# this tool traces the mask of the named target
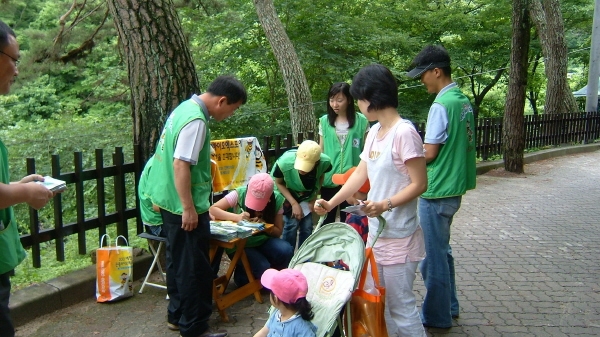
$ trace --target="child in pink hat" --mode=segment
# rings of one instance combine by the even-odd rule
[[[306,278],[300,271],[292,269],[283,269],[280,271],[273,269],[268,269],[262,276],[261,281],[262,285],[271,291],[270,299],[271,303],[276,309],[270,316],[264,327],[255,334],[254,337],[269,337],[273,336],[296,337],[316,337],[317,328],[311,321],[313,316],[311,304],[307,301],[306,297],[308,290],[308,284]]]
[[[274,181],[268,173],[259,173],[252,176],[247,186],[243,186],[231,191],[223,198],[209,208],[210,215],[219,220],[227,220],[237,222],[244,220],[249,220],[273,224],[266,234],[256,235],[248,238],[245,248],[246,253],[255,279],[260,279],[265,270],[271,268],[282,269],[287,267],[293,255],[293,248],[287,241],[280,239],[283,229],[283,205],[285,198],[278,192],[274,190]],[[234,274],[234,281],[239,288],[248,283],[248,277],[240,259]],[[226,253],[231,257],[235,253],[235,249],[227,249]]]

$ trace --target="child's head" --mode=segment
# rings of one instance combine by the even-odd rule
[[[275,269],[268,269],[263,274],[261,278],[261,282],[263,286],[271,291],[273,295],[285,308],[299,312],[303,319],[307,320],[311,320],[313,316],[312,309],[309,302],[305,299],[308,292],[308,283],[306,278],[300,271],[293,269],[283,269],[279,271]]]
[[[321,152],[321,148],[319,144],[314,141],[310,140],[306,140],[302,142],[298,148],[294,165],[294,168],[302,174],[312,171],[316,163],[320,160]]]
[[[327,112],[328,116],[328,121],[331,126],[335,128],[335,122],[336,118],[340,112],[344,112],[348,120],[349,128],[353,127],[356,118],[355,113],[354,100],[350,92],[350,85],[345,82],[338,82],[331,85],[328,94]]]
[[[272,177],[266,173],[258,173],[251,177],[249,181],[246,195],[245,200],[245,205],[249,208],[256,211],[263,211],[271,198],[272,193],[273,195],[274,183]]]
[[[345,184],[354,171],[355,171],[356,167],[352,167],[346,172],[342,174],[332,174],[332,182],[338,185],[342,185]],[[365,200],[370,189],[370,183],[368,179],[365,182],[354,195],[354,198],[361,200]]]

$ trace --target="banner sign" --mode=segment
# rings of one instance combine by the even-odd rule
[[[214,151],[211,151],[212,161],[216,163],[215,173],[213,176],[213,192],[219,192],[227,190],[231,190],[247,184],[251,176],[255,174],[267,171],[266,162],[258,141],[257,137],[250,137],[246,138],[242,138],[218,140],[211,141],[211,146]]]

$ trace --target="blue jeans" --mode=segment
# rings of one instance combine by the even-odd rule
[[[288,216],[284,214],[284,226],[282,235],[282,239],[286,241],[294,248],[296,247],[296,242],[297,234],[298,230],[299,232],[298,248],[299,248],[312,232],[313,228],[312,213],[309,213],[300,220],[298,220],[292,216]]]
[[[429,199],[419,198],[418,209],[421,226],[424,234],[426,257],[421,263],[420,269],[424,282],[427,291],[423,302],[421,316],[423,324],[430,327],[445,328],[452,327],[452,317],[459,315],[459,305],[456,293],[454,261],[450,244],[450,230],[453,217],[460,207],[462,196],[436,199]]]
[[[267,269],[272,268],[279,270],[287,268],[294,252],[293,248],[287,241],[277,238],[270,238],[258,247],[245,248],[245,252],[247,256],[254,278],[260,280],[261,276]],[[247,275],[244,269],[241,258],[237,263],[234,275],[234,281],[239,288],[249,282]]]

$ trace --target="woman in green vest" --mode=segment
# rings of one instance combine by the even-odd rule
[[[263,273],[270,268],[280,270],[287,267],[293,255],[293,249],[287,241],[280,239],[283,229],[283,205],[285,198],[278,192],[274,191],[274,181],[268,173],[258,173],[251,178],[247,186],[240,187],[232,191],[208,209],[212,217],[219,220],[227,220],[237,222],[244,220],[250,220],[274,224],[265,234],[256,235],[248,238],[245,248],[245,252],[247,256],[255,279],[260,279]],[[237,286],[241,287],[249,282],[243,266],[241,259],[235,269],[234,280]],[[231,256],[236,249],[227,249],[227,254]]]
[[[330,199],[340,190],[341,186],[336,184],[332,180],[333,174],[343,174],[353,167],[357,166],[360,161],[359,155],[362,151],[366,134],[369,130],[369,124],[365,116],[355,111],[354,100],[350,93],[350,85],[344,82],[339,82],[331,85],[328,93],[327,114],[321,117],[319,127],[320,145],[323,153],[330,157],[332,164],[332,170],[326,173],[321,191],[321,197],[326,200]],[[327,213],[324,224],[335,222],[338,206]],[[350,206],[348,202],[344,201],[339,206],[340,210]],[[346,213],[340,211],[340,220],[346,219]]]

